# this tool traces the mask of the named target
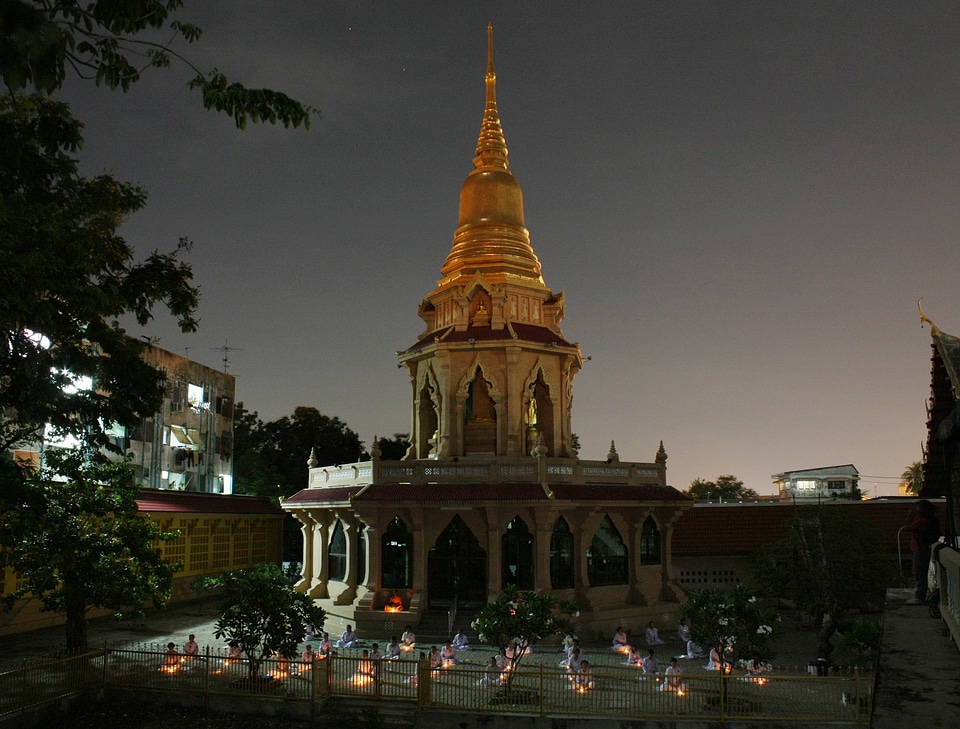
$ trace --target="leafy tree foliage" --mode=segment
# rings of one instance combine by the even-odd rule
[[[803,612],[811,616],[818,635],[818,657],[829,661],[832,650],[831,638],[843,620],[855,610],[874,608],[882,603],[886,587],[896,579],[894,562],[884,557],[882,535],[875,524],[838,505],[801,507],[791,522],[787,537],[765,548],[755,559],[754,568],[755,579],[765,594],[790,600]]]
[[[151,320],[155,306],[162,306],[175,316],[182,331],[194,331],[198,291],[191,284],[191,267],[178,258],[190,243],[183,239],[172,253],[152,252],[144,262],[135,262],[133,250],[116,232],[125,217],[143,207],[146,196],[142,189],[106,174],[90,179],[80,176],[74,153],[82,144],[80,123],[71,117],[67,105],[38,96],[0,96],[0,136],[4,141],[4,154],[0,155],[0,267],[4,292],[0,305],[0,404],[7,416],[0,427],[0,450],[30,438],[40,424],[49,423],[62,437],[67,435],[102,446],[109,445],[103,429],[116,422],[130,424],[156,411],[163,396],[163,374],[140,358],[146,343],[129,337],[118,323],[122,316],[133,316],[141,326]]]
[[[235,478],[237,491],[275,498],[290,496],[306,487],[307,462],[312,450],[321,466],[357,462],[363,455],[363,442],[340,418],[324,415],[315,407],[298,406],[292,415],[264,423],[255,412],[246,411],[242,403],[238,403],[236,411],[240,416],[235,422]]]
[[[389,439],[381,437],[376,441],[381,452],[380,459],[387,461],[395,461],[402,460],[411,444],[409,440],[409,433],[394,433],[393,438]]]
[[[713,587],[691,592],[689,601],[681,606],[680,614],[691,622],[691,638],[702,647],[715,649],[724,664],[741,659],[749,660],[755,656],[769,658],[769,642],[779,630],[779,617],[775,609],[763,606],[746,586],[739,584],[731,591],[721,591]]]
[[[697,500],[705,500],[709,499],[734,501],[748,499],[754,499],[759,496],[755,490],[744,487],[743,482],[732,475],[720,475],[715,482],[698,478],[691,482],[691,486],[686,490],[686,494]]]
[[[923,487],[924,481],[923,462],[913,462],[901,475],[901,485],[905,487],[906,493],[916,495],[920,493]]]
[[[515,648],[507,678],[507,691],[513,677],[523,658],[538,641],[558,635],[566,634],[572,630],[571,619],[579,616],[579,609],[576,603],[570,600],[560,601],[551,593],[543,593],[521,590],[515,585],[508,585],[498,597],[481,609],[472,625],[481,641],[506,649],[512,644]]]
[[[308,625],[321,630],[326,618],[325,611],[304,594],[296,592],[276,565],[263,564],[250,568],[225,572],[220,577],[207,580],[207,586],[223,588],[223,597],[215,627],[215,637],[235,641],[241,646],[248,663],[251,681],[260,675],[262,662],[274,654],[289,658],[295,657]]]
[[[41,603],[42,610],[64,613],[68,653],[83,652],[87,647],[86,616],[91,607],[113,609],[118,616],[137,614],[148,600],[160,608],[169,595],[174,572],[181,568],[163,561],[157,542],[176,538],[176,533],[162,533],[154,521],[138,512],[136,497],[139,489],[129,462],[111,463],[100,452],[77,449],[51,449],[45,456],[46,466],[33,472],[26,481],[8,480],[0,533],[5,550],[0,551],[0,567],[6,566],[18,572],[20,583],[18,590],[2,597],[7,610],[28,593]],[[53,481],[65,477],[66,483]]]
[[[220,70],[201,71],[174,47],[176,43],[191,44],[202,38],[202,29],[173,17],[184,5],[183,0],[138,0],[134,3],[114,0],[91,0],[84,2],[69,0],[3,0],[0,4],[0,72],[7,87],[12,91],[33,88],[48,95],[61,88],[69,70],[112,89],[128,90],[148,68],[167,68],[175,60],[185,65],[195,74],[188,87],[200,91],[203,107],[228,113],[242,130],[249,121],[309,127],[311,115],[319,112],[279,92],[268,89],[248,89],[239,83],[231,83]]]

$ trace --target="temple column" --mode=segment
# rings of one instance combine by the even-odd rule
[[[311,540],[313,553],[312,561],[314,566],[314,578],[306,596],[316,599],[328,597],[329,562],[326,551],[329,540],[329,526],[332,516],[327,512],[310,512],[313,519],[313,535]]]
[[[314,552],[313,543],[315,522],[303,511],[298,511],[294,514],[301,524],[303,564],[300,573],[300,579],[294,587],[299,592],[307,593],[313,585],[314,577]]]
[[[501,552],[501,532],[498,509],[489,506],[486,510],[487,528],[487,554],[488,602],[494,600],[502,589],[501,582],[502,563]]]

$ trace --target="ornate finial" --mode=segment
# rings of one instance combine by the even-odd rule
[[[370,453],[372,460],[379,460],[381,456],[381,450],[379,446],[379,440],[377,435],[374,435],[373,442]]]
[[[486,99],[484,116],[476,150],[476,157],[473,162],[476,168],[487,168],[492,167],[504,169],[508,168],[507,156],[508,152],[499,117],[496,99],[496,78],[493,59],[493,28],[492,23],[488,25],[488,59],[486,77]]]
[[[931,332],[934,336],[939,335],[939,331],[937,327],[930,319],[926,317],[922,309],[922,301],[924,297],[922,295],[918,300],[918,309],[920,317],[921,322],[921,326],[925,323],[929,324],[931,328]]]
[[[607,462],[610,463],[615,462],[619,462],[619,456],[616,450],[614,441],[611,439],[610,449],[607,455]]]
[[[315,451],[315,447],[311,447],[311,449],[307,464],[309,468],[316,468],[319,464]]]
[[[668,457],[663,445],[663,441],[661,439],[659,446],[656,456],[655,461],[658,464],[665,464]]]

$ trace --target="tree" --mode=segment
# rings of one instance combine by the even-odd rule
[[[743,482],[732,475],[721,475],[713,482],[698,478],[691,482],[691,486],[686,490],[686,494],[697,500],[705,500],[709,499],[735,501],[747,499],[755,499],[759,496],[755,490],[744,487]]]
[[[811,618],[818,635],[818,658],[829,661],[832,650],[831,638],[846,617],[855,610],[874,608],[882,603],[886,588],[895,578],[895,561],[883,557],[883,536],[875,524],[838,505],[800,507],[791,522],[786,538],[768,546],[755,557],[754,576],[764,593],[772,597],[788,599]]]
[[[512,643],[514,652],[507,675],[506,691],[510,691],[512,679],[523,658],[537,641],[570,632],[572,628],[570,619],[579,616],[579,609],[575,602],[568,600],[560,601],[551,593],[540,593],[521,590],[515,585],[508,585],[500,595],[481,609],[472,625],[482,642],[486,642],[506,650]]]
[[[395,461],[402,460],[411,445],[409,439],[409,433],[394,433],[393,438],[389,439],[381,437],[376,441],[381,453],[380,459],[386,461]]]
[[[924,482],[923,462],[913,462],[901,475],[901,485],[907,494],[917,495],[921,492]]]
[[[295,657],[308,624],[318,630],[322,628],[326,617],[325,611],[304,594],[295,591],[277,566],[272,564],[262,564],[251,568],[229,571],[207,581],[206,586],[223,588],[223,597],[215,627],[215,637],[239,643],[248,662],[250,680],[254,681],[260,675],[263,661],[275,654],[288,658]]]
[[[175,43],[192,44],[202,37],[202,29],[173,17],[183,6],[183,0],[139,0],[135,2],[118,2],[114,0],[91,0],[83,3],[64,0],[3,0],[0,4],[0,72],[10,92],[31,88],[49,95],[62,87],[68,71],[72,69],[78,76],[126,92],[148,68],[167,68],[175,60],[187,66],[195,74],[188,86],[200,91],[204,108],[225,112],[233,117],[238,128],[244,129],[248,121],[309,127],[311,115],[319,112],[279,92],[268,89],[248,89],[239,83],[231,83],[217,68],[202,72],[174,47]],[[155,40],[164,32],[166,40]]]
[[[151,253],[144,262],[135,262],[133,250],[116,232],[126,216],[142,207],[146,196],[142,189],[104,174],[90,180],[80,176],[74,153],[82,143],[80,123],[70,116],[67,105],[37,96],[0,96],[0,136],[4,141],[4,154],[0,156],[0,265],[4,293],[0,308],[0,404],[6,416],[0,424],[0,449],[7,449],[34,436],[40,426],[47,422],[57,436],[70,437],[102,447],[110,444],[104,430],[114,423],[131,424],[156,411],[163,398],[164,375],[140,357],[147,343],[128,336],[118,321],[128,315],[144,326],[157,306],[165,307],[184,331],[195,331],[198,290],[191,285],[192,271],[178,256],[191,245],[184,238],[172,253]]]
[[[178,537],[176,533],[163,533],[154,521],[138,512],[136,496],[139,490],[130,462],[111,463],[98,451],[79,449],[51,449],[45,456],[45,467],[32,472],[28,479],[7,481],[6,502],[0,529],[4,549],[0,554],[0,567],[7,566],[19,574],[19,588],[2,599],[7,610],[28,593],[40,602],[42,610],[64,613],[67,651],[72,654],[84,651],[87,646],[86,615],[91,608],[110,608],[119,617],[138,614],[147,600],[160,607],[170,595],[173,575],[181,566],[164,561],[157,543]],[[53,480],[66,477],[66,484]]]
[[[701,646],[714,648],[720,657],[722,672],[726,672],[725,665],[740,659],[748,660],[756,656],[763,658],[769,657],[768,643],[779,629],[779,617],[776,610],[762,605],[746,586],[739,584],[731,591],[721,591],[715,588],[702,589],[691,592],[689,601],[681,606],[680,614],[691,622],[691,638]]]

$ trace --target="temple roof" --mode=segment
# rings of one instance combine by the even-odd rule
[[[232,514],[261,514],[269,516],[282,516],[283,511],[267,498],[169,490],[143,489],[138,493],[136,500],[140,513],[209,513]]]
[[[688,497],[671,486],[642,485],[548,484],[547,489],[536,483],[507,483],[493,484],[435,483],[431,484],[375,484],[367,486],[304,489],[284,501],[284,506],[294,505],[305,506],[348,502],[355,503],[381,502],[388,504],[403,502],[434,503],[525,502],[571,501],[578,502],[672,502],[691,501]]]
[[[436,342],[452,343],[488,342],[493,341],[519,341],[530,342],[543,345],[548,345],[555,342],[558,346],[575,347],[576,345],[568,341],[554,330],[547,327],[523,323],[511,322],[509,328],[493,329],[488,326],[471,326],[464,330],[456,330],[454,326],[445,327],[429,333],[409,348],[407,352],[416,351]],[[510,328],[517,334],[515,338],[511,332]]]

